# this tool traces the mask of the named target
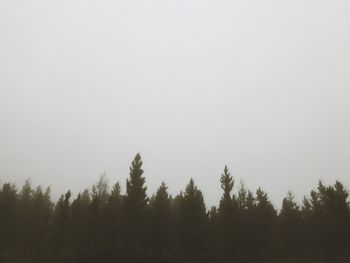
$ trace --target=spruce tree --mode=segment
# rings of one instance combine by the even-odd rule
[[[167,260],[166,256],[168,255],[170,247],[171,237],[172,232],[171,215],[171,200],[167,190],[168,188],[163,181],[160,186],[157,190],[156,194],[151,205],[151,220],[150,224],[152,233],[151,236],[152,245],[157,258],[157,260]]]
[[[228,218],[231,220],[232,215],[234,207],[233,199],[231,195],[231,191],[232,191],[234,185],[234,181],[232,176],[231,176],[227,166],[225,166],[224,171],[224,173],[222,174],[220,179],[221,187],[224,192],[222,197],[220,201],[219,210],[219,212],[220,216]]]
[[[234,181],[226,165],[224,171],[224,172],[221,176],[220,181],[223,192],[219,207],[219,224],[218,231],[219,229],[218,238],[219,245],[221,249],[222,260],[229,260],[230,257],[231,259],[235,249],[235,231],[237,220],[237,214],[234,218],[234,210],[236,201],[233,195],[231,197],[231,192],[234,185]]]
[[[61,196],[55,206],[52,219],[50,235],[50,239],[52,246],[54,255],[61,258],[61,261],[65,259],[63,254],[68,252],[63,250],[67,246],[68,236],[69,217],[70,215],[69,211],[70,205],[69,198],[70,200],[71,194],[69,190],[65,195],[61,195]]]
[[[121,188],[119,183],[117,182],[113,187],[104,210],[103,218],[104,222],[103,224],[104,228],[104,244],[105,256],[104,261],[110,262],[111,261],[120,259],[122,240],[122,231],[123,227],[122,223],[123,217],[123,213],[122,208],[123,202],[121,194]]]
[[[33,194],[30,219],[31,225],[31,229],[30,244],[28,248],[30,254],[29,258],[31,259],[27,262],[41,262],[40,258],[46,253],[47,245],[47,236],[48,236],[53,205],[50,198],[50,188],[48,187],[44,192],[40,186],[36,188]]]
[[[5,183],[0,191],[0,256],[4,254],[10,250],[15,244],[16,238],[16,223],[17,215],[16,217],[17,211],[17,200],[18,198],[16,189],[14,184]]]
[[[30,240],[31,238],[31,228],[27,227],[32,223],[31,219],[32,203],[33,194],[34,190],[32,188],[31,184],[30,179],[27,179],[24,184],[19,194],[19,202],[18,206],[19,210],[18,212],[19,220],[18,228],[19,238],[19,242],[18,247],[29,247],[31,242]]]
[[[186,187],[183,197],[180,213],[181,235],[180,242],[181,242],[185,257],[192,261],[196,262],[200,260],[204,255],[205,248],[207,235],[207,223],[208,221],[204,202],[202,193],[197,187],[194,183],[193,179],[191,177],[190,181]]]
[[[99,179],[97,183],[92,186],[91,199],[91,203],[89,204],[88,223],[89,227],[88,228],[89,241],[88,246],[89,256],[93,262],[98,260],[102,252],[103,248],[104,227],[103,224],[103,212],[107,201],[109,197],[108,188],[108,181],[106,175],[102,174]]]
[[[289,191],[285,197],[282,202],[282,208],[279,215],[278,238],[281,242],[280,246],[282,247],[282,255],[285,257],[295,257],[300,255],[300,242],[303,240],[300,240],[301,215],[299,207],[295,201],[293,194]]]
[[[124,205],[125,210],[126,242],[126,249],[125,251],[127,260],[140,261],[144,253],[146,242],[147,229],[146,226],[146,215],[147,211],[148,199],[146,193],[145,178],[141,175],[143,175],[142,162],[140,154],[138,153],[132,162],[130,169],[129,178],[126,182],[126,193]]]
[[[146,193],[145,178],[141,175],[143,175],[142,162],[140,154],[138,153],[132,162],[130,169],[129,178],[126,183],[126,192],[127,192],[125,200],[125,210],[127,218],[130,222],[137,222],[145,217],[146,210],[148,199]]]
[[[274,237],[273,227],[275,222],[276,212],[273,206],[268,197],[267,193],[265,192],[259,187],[256,192],[256,199],[254,217],[255,217],[254,222],[255,228],[256,254],[259,260],[264,260],[273,254],[268,254],[271,250],[273,243],[273,235]]]
[[[72,262],[88,262],[88,248],[89,234],[88,236],[89,228],[89,223],[87,219],[89,218],[89,208],[91,201],[89,190],[85,189],[82,193],[79,193],[75,200],[74,199],[71,205],[71,213],[69,229],[70,229],[69,240],[69,249],[72,260]]]
[[[240,183],[240,189],[239,187],[238,194],[237,203],[238,207],[240,210],[244,210],[247,209],[247,190],[243,182]]]

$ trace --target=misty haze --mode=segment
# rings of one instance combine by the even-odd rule
[[[56,1],[34,0],[1,0],[0,5],[0,263],[35,262],[197,262],[350,263],[350,202],[348,190],[350,181],[350,2],[343,0],[328,1],[312,0],[278,1],[138,0],[120,1],[66,0]]]

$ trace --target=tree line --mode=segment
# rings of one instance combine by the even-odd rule
[[[337,181],[332,185],[319,184],[300,205],[295,201],[293,195],[289,192],[282,202],[282,207],[278,212],[269,199],[268,194],[259,187],[254,193],[241,184],[237,192],[233,193],[234,179],[226,166],[220,179],[222,196],[218,207],[207,208],[204,202],[202,192],[191,179],[184,190],[174,197],[169,194],[167,186],[163,181],[154,195],[147,197],[141,157],[138,153],[131,164],[129,177],[126,183],[126,193],[122,195],[120,184],[116,183],[110,191],[106,178],[102,176],[92,189],[81,192],[73,199],[69,190],[55,202],[51,201],[49,188],[44,190],[40,186],[34,189],[28,179],[21,189],[17,190],[14,184],[4,183],[0,189],[0,262],[26,262],[30,263],[51,262],[123,262],[127,263],[140,262],[215,262],[219,263],[232,262],[252,263],[257,262],[328,262],[341,263],[350,262],[350,219],[349,194],[343,184]]]

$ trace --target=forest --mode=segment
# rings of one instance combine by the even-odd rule
[[[90,190],[85,190],[73,198],[69,190],[55,202],[50,199],[50,188],[33,187],[28,179],[20,190],[14,183],[2,183],[0,190],[0,263],[83,262],[120,262],[124,263],[143,262],[164,262],[185,263],[199,262],[224,263],[228,262],[247,263],[262,262],[335,263],[350,262],[350,218],[349,195],[346,187],[338,180],[332,185],[326,185],[320,181],[316,187],[298,205],[290,191],[282,201],[281,209],[276,209],[272,204],[267,193],[260,188],[253,192],[241,184],[236,186],[237,192],[233,191],[235,181],[226,166],[223,171],[220,179],[222,195],[218,206],[209,208],[205,205],[202,192],[191,178],[184,190],[174,197],[170,195],[166,184],[162,182],[154,195],[148,197],[146,193],[146,182],[143,173],[141,155],[137,154],[131,164],[125,194],[121,193],[121,185],[117,183],[109,188],[106,178],[102,176]]]

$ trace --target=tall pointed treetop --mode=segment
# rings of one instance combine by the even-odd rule
[[[234,181],[232,176],[231,176],[227,166],[225,166],[224,171],[224,173],[222,174],[220,179],[221,187],[224,192],[219,205],[219,214],[222,216],[226,217],[228,221],[232,215],[233,210],[235,206],[234,203],[235,199],[234,196],[231,196],[231,192],[233,188],[234,184]]]
[[[145,180],[144,176],[143,178],[142,176],[144,172],[142,168],[142,162],[140,154],[138,153],[132,162],[130,169],[130,174],[129,172],[130,177],[127,181],[127,193],[128,195],[136,193],[142,194],[146,199],[146,189],[148,189],[144,186]]]
[[[127,193],[125,201],[126,209],[128,214],[133,215],[136,217],[140,216],[145,213],[147,203],[148,201],[146,193],[145,178],[141,175],[143,175],[142,162],[140,154],[138,153],[132,162],[130,169],[129,178],[126,183],[126,191]]]
[[[225,166],[224,171],[223,175],[222,173],[220,180],[222,190],[223,188],[224,194],[224,198],[228,198],[231,199],[231,198],[230,194],[232,190],[234,185],[234,181],[232,176],[231,176],[227,166]]]

